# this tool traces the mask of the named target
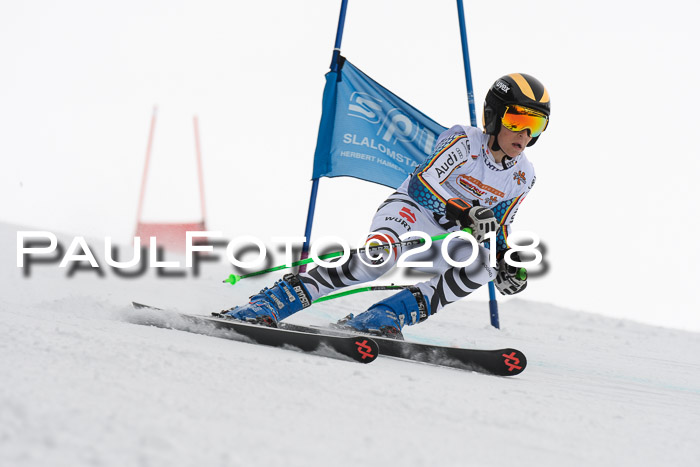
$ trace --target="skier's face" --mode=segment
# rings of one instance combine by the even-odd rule
[[[517,132],[509,130],[501,125],[501,129],[497,137],[498,139],[498,143],[503,152],[510,157],[513,158],[521,153],[532,139],[529,135],[527,129]]]

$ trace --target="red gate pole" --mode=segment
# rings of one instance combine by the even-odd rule
[[[199,188],[200,196],[200,201],[202,220],[202,225],[204,228],[206,216],[205,209],[204,186],[203,176],[202,161],[200,143],[198,124],[198,117],[195,115],[193,118],[195,141],[197,161],[198,173]]]
[[[147,145],[146,155],[142,179],[137,214],[137,230],[141,220],[144,199],[150,160],[154,132],[157,113],[157,106],[154,106],[151,121]]]

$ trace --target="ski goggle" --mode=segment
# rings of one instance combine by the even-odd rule
[[[517,132],[527,129],[531,137],[538,137],[546,128],[548,124],[548,117],[542,113],[529,108],[517,105],[508,105],[501,120],[504,127],[512,131]]]

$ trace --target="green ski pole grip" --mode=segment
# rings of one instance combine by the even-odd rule
[[[527,274],[527,270],[524,268],[519,268],[516,274],[516,278],[522,280],[527,280],[528,275]]]

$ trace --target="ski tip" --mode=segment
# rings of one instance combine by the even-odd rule
[[[352,345],[354,349],[354,353],[353,358],[360,363],[370,363],[376,359],[379,354],[379,345],[373,340],[365,336],[358,336],[356,337],[348,337],[347,339],[352,341]]]
[[[527,365],[527,360],[525,356],[521,351],[510,348],[499,351],[499,352],[503,362],[503,371],[502,375],[507,376],[514,376],[523,372]]]

